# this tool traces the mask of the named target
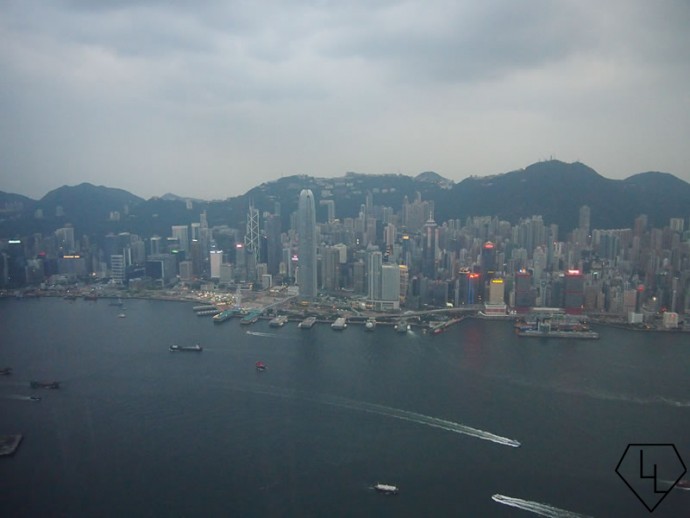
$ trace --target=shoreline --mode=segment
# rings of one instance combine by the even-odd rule
[[[145,294],[129,293],[99,293],[94,297],[91,291],[80,290],[76,293],[72,293],[68,290],[59,291],[36,290],[23,293],[4,291],[0,293],[0,298],[64,298],[68,296],[73,296],[72,302],[80,299],[89,302],[96,302],[100,299],[114,300],[121,299],[123,303],[128,299],[139,300],[150,300],[170,302],[206,304],[218,307],[226,305],[210,301],[206,298],[187,294],[158,294],[149,292]],[[633,332],[650,333],[677,334],[690,333],[690,329],[653,327],[649,328],[640,327],[636,324],[629,324],[622,322],[615,322],[584,314],[592,324]],[[426,329],[443,331],[467,318],[476,318],[484,320],[509,321],[516,318],[512,315],[496,316],[483,315],[479,313],[445,321],[435,321],[427,323],[409,321],[412,326]],[[348,323],[357,324],[364,324],[367,318],[376,318],[383,319],[377,323],[384,325],[395,325],[394,321],[406,317],[402,314],[390,315],[373,312],[360,311],[356,316],[348,317]],[[318,315],[318,322],[332,322],[322,315]],[[300,315],[289,315],[290,321],[305,317]],[[265,307],[256,307],[247,309],[265,310]],[[274,316],[262,315],[262,319],[270,319]]]

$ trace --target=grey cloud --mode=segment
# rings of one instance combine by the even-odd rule
[[[141,195],[156,195],[161,182],[182,182],[165,190],[185,191],[183,172],[193,169],[200,180],[190,187],[209,190],[231,166],[243,172],[234,187],[294,172],[337,174],[352,168],[381,172],[388,166],[409,174],[433,167],[456,180],[469,173],[496,173],[550,155],[608,167],[603,174],[659,169],[685,175],[689,156],[683,138],[690,132],[687,95],[690,4],[684,1],[653,3],[642,0],[486,1],[223,1],[65,1],[59,2],[6,2],[0,4],[0,136],[0,172],[13,171],[13,181],[38,183],[54,176],[59,186],[75,178],[105,184],[117,177],[123,187],[150,182]]]

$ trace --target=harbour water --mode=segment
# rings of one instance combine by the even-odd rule
[[[369,333],[357,325],[337,333],[323,323],[302,331],[294,321],[277,330],[264,321],[242,327],[236,318],[215,326],[210,318],[196,318],[189,303],[128,300],[124,309],[101,302],[53,299],[0,300],[0,367],[12,367],[12,375],[0,377],[0,434],[23,433],[23,441],[14,456],[0,459],[0,516],[510,516],[534,513],[549,516],[650,516],[648,512],[614,471],[628,443],[672,443],[690,467],[690,342],[687,335],[642,333],[598,327],[600,341],[519,339],[509,323],[468,319],[435,337],[416,331],[401,334],[384,325]],[[657,508],[653,516],[684,516],[690,506],[690,492],[673,490]],[[30,380],[61,380],[60,390],[31,390]],[[203,345],[203,353],[177,354],[168,350],[171,344]],[[381,495],[369,488],[377,482],[399,486],[398,496]],[[261,373],[254,368],[260,359],[268,368]],[[43,397],[39,402],[27,398],[33,394]]]

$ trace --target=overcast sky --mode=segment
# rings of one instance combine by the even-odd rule
[[[222,199],[243,193],[260,183],[288,175],[341,176],[346,172],[418,174],[429,169],[453,180],[512,171],[551,157],[567,162],[580,161],[613,179],[651,170],[669,172],[690,182],[690,2],[631,0],[588,1],[512,0],[451,1],[325,0],[244,1],[84,0],[62,1],[0,0],[0,190],[39,198],[54,188],[86,182],[124,189],[144,198],[170,193],[209,199]]]

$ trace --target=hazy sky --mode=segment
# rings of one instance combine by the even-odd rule
[[[418,174],[429,169],[457,181],[469,176],[502,173],[551,157],[568,162],[581,161],[608,177],[621,178],[651,170],[670,172],[690,182],[690,2],[635,0],[588,1],[512,0],[451,1],[323,0],[245,1],[83,0],[65,1],[0,0],[0,190],[39,198],[54,188],[86,182],[125,189],[144,198],[169,193],[217,200],[240,194],[259,183],[288,175],[341,176],[346,172]]]

